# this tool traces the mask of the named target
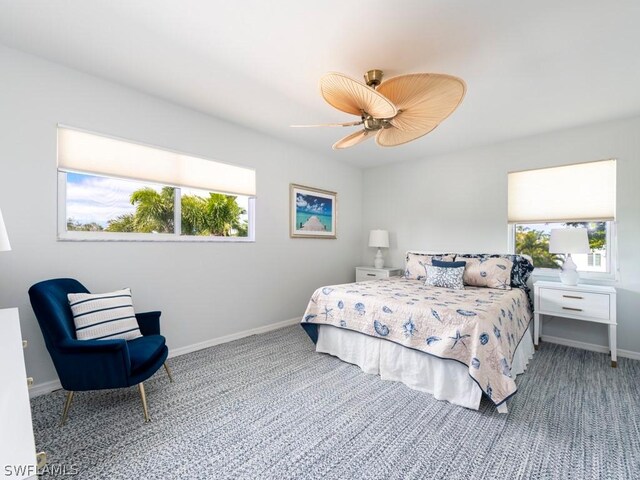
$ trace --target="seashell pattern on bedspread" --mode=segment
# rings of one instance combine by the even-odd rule
[[[467,287],[462,290],[425,286],[422,281],[393,277],[389,279],[323,287],[314,292],[302,320],[303,326],[313,340],[317,339],[317,325],[331,325],[387,340],[440,358],[455,360],[467,366],[471,377],[494,404],[499,405],[516,392],[517,388],[510,372],[513,355],[533,316],[526,293],[521,289],[503,290],[475,287]]]

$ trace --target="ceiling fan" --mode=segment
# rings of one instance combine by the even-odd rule
[[[344,149],[355,145],[375,136],[378,145],[384,147],[397,146],[414,140],[432,131],[456,109],[465,95],[466,85],[462,79],[454,76],[442,74],[419,73],[398,76],[382,82],[383,74],[382,70],[370,70],[364,76],[366,84],[357,81],[343,74],[333,72],[325,74],[320,80],[321,95],[333,107],[346,113],[358,116],[360,120],[352,122],[314,125],[291,125],[295,127],[337,126],[347,127],[363,125],[363,129],[353,133],[341,139],[333,145],[333,149]]]

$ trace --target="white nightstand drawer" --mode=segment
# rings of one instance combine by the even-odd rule
[[[376,270],[373,269],[369,270],[359,268],[356,273],[356,281],[360,281],[375,280],[379,279],[388,278],[389,276],[388,272]]]
[[[369,281],[384,279],[395,276],[401,275],[403,270],[399,268],[391,267],[384,267],[379,269],[374,267],[356,267],[355,271],[356,275],[356,282]]]
[[[574,315],[587,317],[597,319],[608,320],[610,317],[610,296],[606,294],[593,293],[587,292],[577,292],[562,290],[543,288],[539,288],[539,294],[540,310],[546,313],[564,315]]]

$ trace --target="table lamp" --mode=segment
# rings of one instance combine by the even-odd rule
[[[560,279],[564,285],[577,285],[579,278],[577,267],[570,254],[586,254],[590,252],[588,237],[588,233],[586,228],[569,228],[565,229],[552,229],[549,244],[549,253],[564,254],[566,255],[560,275]]]
[[[0,213],[0,251],[7,251],[11,250],[11,248],[9,240],[5,226],[1,210]]]
[[[375,268],[383,268],[384,264],[384,259],[382,253],[381,248],[389,248],[389,236],[388,231],[384,230],[371,230],[369,238],[369,246],[371,247],[378,248],[374,263]]]

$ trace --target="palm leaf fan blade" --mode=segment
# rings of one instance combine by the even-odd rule
[[[298,128],[322,127],[347,127],[360,125],[364,123],[361,119],[360,121],[347,122],[337,123],[311,124],[302,124],[290,125],[291,127]]]
[[[390,147],[400,145],[414,140],[425,135],[434,129],[435,127],[427,130],[415,131],[404,131],[392,126],[392,127],[378,131],[376,138],[376,143],[382,147]]]
[[[466,89],[464,81],[457,77],[441,74],[410,74],[392,78],[379,86],[378,91],[395,103],[400,112],[389,122],[394,126],[403,131],[414,132],[426,130],[430,131],[449,116],[459,105],[464,97]]]
[[[354,115],[361,116],[364,111],[375,118],[390,118],[396,115],[397,111],[396,106],[383,95],[379,93],[375,90],[351,78],[339,73],[328,73],[321,78],[320,83],[321,94],[327,103],[337,109]]]
[[[373,134],[365,130],[360,130],[349,135],[341,139],[334,144],[332,148],[335,149],[344,149],[358,144],[374,136]]]

